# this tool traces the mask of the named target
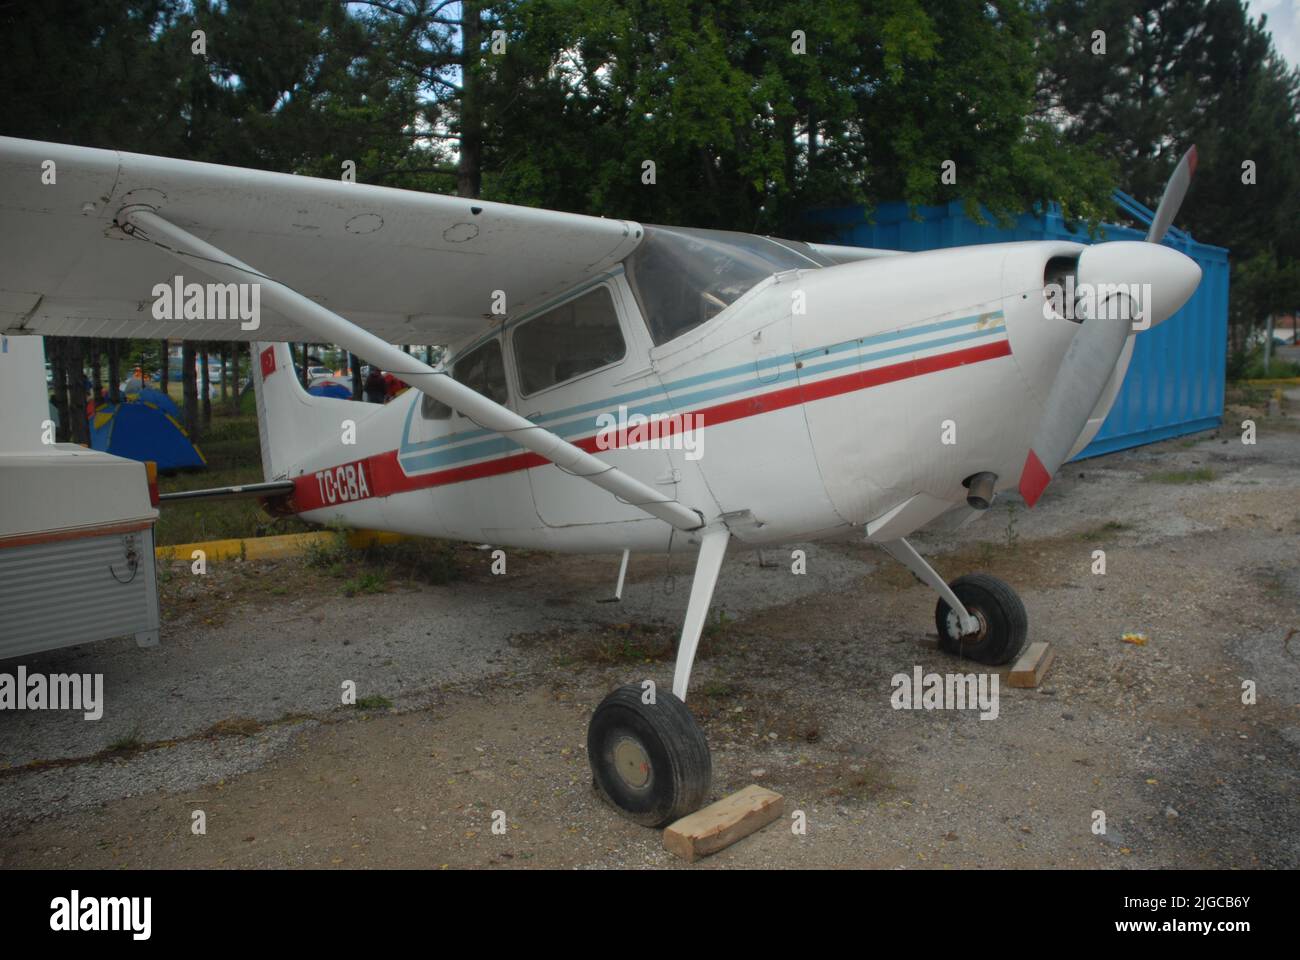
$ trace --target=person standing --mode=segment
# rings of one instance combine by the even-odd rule
[[[365,400],[369,402],[382,404],[386,401],[387,385],[381,371],[376,367],[372,366],[364,384]]]

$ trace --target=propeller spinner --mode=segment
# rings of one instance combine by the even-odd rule
[[[1079,257],[1076,288],[1088,291],[1082,321],[1063,357],[1047,401],[1046,407],[1022,470],[1019,490],[1027,505],[1033,507],[1069,453],[1099,401],[1137,319],[1142,321],[1141,329],[1158,324],[1176,312],[1192,295],[1200,281],[1201,269],[1188,256],[1160,244],[1187,192],[1197,162],[1194,145],[1183,157],[1169,180],[1144,242],[1110,242],[1091,246]]]

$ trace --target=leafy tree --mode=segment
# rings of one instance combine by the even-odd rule
[[[1300,72],[1288,68],[1273,48],[1263,18],[1253,22],[1241,0],[1049,0],[1042,14],[1046,35],[1041,93],[1043,107],[1062,117],[1069,137],[1077,142],[1101,140],[1119,164],[1125,188],[1154,207],[1179,156],[1191,143],[1197,144],[1199,161],[1195,182],[1178,220],[1201,240],[1228,247],[1232,253],[1233,325],[1253,326],[1265,313],[1300,302],[1296,265],[1300,247]],[[1097,30],[1103,33],[1105,52],[1097,52]]]
[[[1280,264],[1275,250],[1267,247],[1249,258],[1237,262],[1232,291],[1233,347],[1238,351],[1246,350],[1246,337],[1259,320],[1268,316],[1295,312],[1297,300],[1296,291],[1300,289],[1300,263],[1292,259]]]
[[[1113,171],[1081,142],[1070,142],[1032,108],[1038,66],[1031,0],[956,5],[946,0],[388,0],[199,0],[146,0],[77,4],[55,1],[56,15],[18,10],[9,37],[36,35],[33,53],[17,43],[1,69],[22,91],[43,88],[9,132],[332,177],[351,159],[361,180],[441,190],[656,221],[799,233],[809,207],[899,199],[920,204],[959,199],[1002,215],[1048,199],[1059,199],[1070,213],[1095,220],[1105,213]],[[943,162],[955,163],[956,184],[940,182]],[[104,82],[123,94],[103,109]],[[645,161],[655,163],[654,186],[643,183]],[[197,52],[194,31],[203,30],[203,49]]]
[[[802,215],[811,207],[901,199],[917,204],[963,199],[973,213],[980,204],[1001,215],[1017,212],[1038,201],[1061,200],[1070,214],[1096,220],[1109,209],[1110,168],[1086,148],[1067,143],[1050,123],[1033,116],[1036,70],[1033,20],[1025,2],[958,4],[932,0],[716,0],[523,0],[494,6],[509,40],[504,55],[484,54],[488,84],[485,193],[520,202],[644,220],[795,234],[807,231]],[[940,182],[945,160],[956,163],[956,184]],[[644,162],[654,161],[655,185],[643,183]]]
[[[172,152],[176,149],[173,99],[167,95],[175,75],[175,65],[158,36],[177,22],[184,4],[177,0],[52,0],[41,4],[7,3],[0,7],[0,86],[5,102],[2,130],[7,135],[92,146]]]
[[[388,56],[395,39],[388,19],[359,16],[339,0],[207,0],[192,5],[178,0],[57,0],[44,4],[8,4],[0,8],[0,85],[6,100],[3,134],[339,178],[346,160],[356,164],[357,179],[393,183],[407,167],[425,165],[431,149],[417,145],[414,124],[418,114],[419,82]],[[197,392],[186,382],[186,423],[197,426]],[[62,363],[75,364],[81,348],[51,351]]]

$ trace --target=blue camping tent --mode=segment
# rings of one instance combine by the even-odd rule
[[[147,402],[159,408],[165,413],[179,421],[181,417],[180,409],[175,402],[166,394],[159,390],[147,387],[127,395],[127,399]]]
[[[101,407],[91,420],[91,445],[93,449],[140,461],[155,461],[159,470],[206,466],[206,462],[198,448],[191,442],[178,420],[159,407],[145,401],[133,401]]]
[[[353,396],[352,389],[338,380],[322,380],[309,387],[307,392],[311,395],[351,400]]]

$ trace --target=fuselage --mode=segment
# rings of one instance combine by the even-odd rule
[[[741,542],[759,545],[811,539],[870,524],[919,494],[930,507],[917,513],[918,524],[966,507],[964,480],[984,470],[998,475],[997,489],[1014,489],[1054,373],[1077,327],[1070,319],[1044,316],[1044,282],[1049,265],[1076,259],[1084,247],[1069,242],[1037,242],[969,247],[778,272],[687,331],[657,345],[623,267],[566,292],[536,312],[503,321],[454,350],[450,365],[477,388],[504,391],[493,399],[728,527]],[[687,546],[688,537],[446,408],[411,390],[383,406],[325,399],[331,417],[356,420],[355,443],[344,448],[331,438],[295,465],[292,508],[311,521],[559,551],[662,550]],[[609,302],[616,314],[622,350],[607,327],[565,348],[592,368],[574,378],[536,361],[546,342],[528,323]],[[1089,428],[1099,426],[1124,374],[1119,369]]]

